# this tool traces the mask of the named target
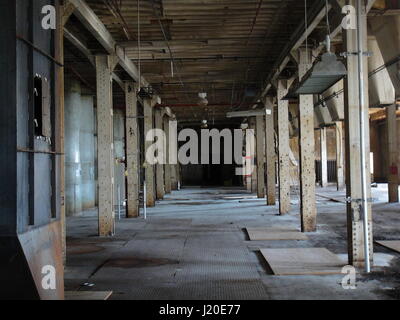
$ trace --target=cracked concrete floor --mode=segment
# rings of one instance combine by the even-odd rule
[[[317,188],[317,194],[325,197],[318,197],[318,232],[308,234],[309,240],[293,241],[249,241],[245,227],[280,226],[299,228],[299,212],[297,191],[292,191],[292,211],[284,216],[277,216],[277,207],[267,207],[263,199],[256,199],[255,195],[238,188],[189,188],[174,192],[148,210],[148,219],[124,219],[117,221],[115,238],[97,238],[97,218],[91,214],[80,217],[69,217],[67,223],[67,264],[65,276],[66,290],[114,291],[111,299],[167,300],[206,299],[212,300],[231,299],[244,300],[287,299],[400,299],[400,254],[375,244],[375,267],[370,275],[357,274],[357,288],[353,290],[344,290],[341,285],[342,275],[312,276],[275,276],[271,274],[267,265],[259,252],[259,248],[326,247],[343,259],[346,265],[346,216],[344,203],[330,201],[326,197],[333,197],[338,200],[344,200],[344,192],[337,192],[332,186],[324,189]],[[373,189],[374,205],[374,237],[378,240],[391,240],[400,239],[400,209],[398,204],[386,204],[384,190],[379,188]]]

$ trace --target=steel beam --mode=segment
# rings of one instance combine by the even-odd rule
[[[118,57],[119,63],[124,70],[130,75],[135,82],[140,82],[142,87],[148,87],[149,83],[142,77],[140,76],[139,71],[132,61],[127,57],[125,53],[125,49],[118,45],[110,33],[101,21],[94,12],[84,0],[69,0],[75,7],[74,14],[80,21],[88,30],[99,42],[110,55],[114,55]]]

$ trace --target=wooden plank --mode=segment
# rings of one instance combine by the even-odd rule
[[[387,241],[375,241],[375,243],[376,243],[387,248],[397,252],[400,253],[400,240],[391,240]]]
[[[289,152],[290,154],[289,135],[289,121],[288,100],[281,100],[288,93],[288,84],[286,80],[279,80],[278,83],[278,144],[278,155],[279,159],[278,163],[279,171],[279,211],[280,215],[284,215],[290,211],[290,183],[291,179],[290,174],[290,159]]]
[[[316,231],[316,221],[317,213],[315,191],[315,150],[314,127],[314,106],[313,95],[300,95],[299,100],[299,144],[300,166],[300,204],[301,228],[303,232],[312,232]],[[306,50],[300,50],[299,59],[299,76],[300,80],[304,76],[311,66],[311,57]]]
[[[256,116],[256,150],[257,158],[256,156],[257,162],[257,194],[258,198],[265,198],[265,174],[264,170],[265,160],[265,116],[261,115],[262,116]]]
[[[251,241],[270,240],[308,240],[308,237],[303,233],[296,230],[283,229],[259,228],[246,228],[248,234]]]
[[[344,262],[333,253],[325,248],[280,248],[278,249],[262,249],[260,250],[262,254],[271,268],[275,275],[316,275],[341,274],[342,268],[344,266]]]
[[[85,301],[91,301],[89,300],[98,301],[104,301],[109,299],[113,293],[113,291],[66,291],[65,294],[65,300],[76,301],[80,300]]]
[[[264,101],[265,105],[268,110],[266,117],[266,154],[266,185],[267,201],[267,205],[275,205],[276,199],[276,162],[275,139],[274,111],[274,105],[271,97],[266,97]]]

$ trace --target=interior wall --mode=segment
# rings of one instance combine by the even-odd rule
[[[65,193],[66,215],[69,216],[80,215],[85,210],[96,207],[96,199],[97,195],[95,143],[96,138],[95,125],[95,116],[93,96],[86,93],[80,82],[73,78],[66,78],[65,85]]]
[[[387,182],[389,166],[387,155],[388,151],[387,146],[387,126],[386,121],[379,121],[371,123],[371,134],[370,138],[371,144],[371,152],[373,152],[374,164],[374,176],[375,182]],[[400,119],[397,119],[397,134],[398,150],[400,150]],[[400,167],[400,151],[398,157],[398,167]]]

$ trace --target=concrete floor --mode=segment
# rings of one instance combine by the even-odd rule
[[[174,192],[148,211],[148,219],[123,219],[117,222],[115,238],[100,238],[96,237],[97,221],[94,216],[68,218],[68,258],[65,278],[67,290],[92,290],[99,291],[110,290],[114,292],[111,299],[212,299],[259,299],[400,299],[400,255],[378,245],[374,247],[376,264],[371,275],[357,274],[357,290],[344,290],[341,285],[342,275],[316,276],[273,276],[258,249],[262,248],[325,247],[340,256],[346,265],[346,223],[345,204],[318,197],[318,232],[309,234],[309,241],[250,241],[244,228],[249,227],[272,226],[299,227],[298,193],[293,189],[292,200],[293,208],[289,215],[277,216],[277,207],[266,207],[264,201],[238,188],[221,188],[215,189],[192,188]],[[374,236],[376,240],[386,239],[391,240],[400,239],[400,208],[398,204],[385,204],[385,188],[373,188],[374,206]],[[337,192],[333,186],[323,189],[317,189],[317,194],[334,197],[339,200],[344,200],[344,192]]]

